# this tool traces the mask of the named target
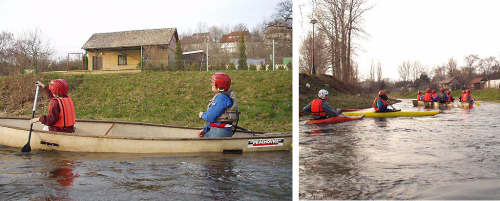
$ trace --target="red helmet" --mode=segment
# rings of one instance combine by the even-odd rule
[[[430,93],[431,92],[430,88],[427,88],[426,91],[426,93]]]
[[[421,94],[423,93],[420,91],[418,91],[419,96]]]
[[[464,90],[463,89],[462,94],[465,94],[466,92],[466,90]]]
[[[441,93],[444,93],[445,91],[444,87],[443,89],[442,87],[440,90]]]
[[[447,91],[448,96],[450,93],[451,95],[451,91]]]
[[[378,94],[379,96],[384,95],[386,95],[386,92],[384,90],[380,90]]]
[[[53,94],[55,94],[59,96],[66,96],[68,92],[68,83],[63,79],[55,79],[57,80],[52,80],[49,84],[49,90],[51,90]]]
[[[467,89],[466,93],[470,93],[470,89]]]
[[[433,95],[435,93],[437,92],[434,90],[432,90]]]
[[[231,80],[229,76],[226,73],[218,72],[212,76],[211,81],[215,83],[215,87],[220,90],[226,91],[229,90],[231,84]]]

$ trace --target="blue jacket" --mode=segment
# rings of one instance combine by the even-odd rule
[[[232,101],[230,97],[224,94],[218,94],[215,98],[212,104],[208,109],[207,111],[202,114],[202,119],[208,122],[206,126],[202,128],[207,133],[210,127],[210,123],[220,124],[220,120],[219,122],[214,122],[217,117],[221,115],[224,111],[224,109],[225,109],[232,106]]]
[[[388,107],[384,105],[381,99],[380,99],[376,101],[376,104],[379,109],[379,112],[392,112],[393,110],[386,108]]]

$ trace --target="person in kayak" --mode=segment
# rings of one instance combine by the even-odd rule
[[[387,101],[388,101],[388,98],[385,91],[384,90],[380,90],[378,94],[379,96],[374,101],[373,106],[376,112],[390,112],[397,111],[393,108],[394,109],[389,109],[388,106],[389,105]]]
[[[461,96],[459,97],[459,101],[462,102],[462,98],[463,99],[466,92],[466,90],[463,90]]]
[[[421,101],[425,98],[421,95],[423,93],[420,91],[418,91],[417,100],[417,101]]]
[[[445,104],[446,103],[448,99],[448,95],[445,92],[444,88],[441,88],[440,91],[441,93],[432,100],[435,101],[436,101],[441,104]]]
[[[199,117],[208,122],[198,133],[199,137],[207,138],[214,137],[232,137],[233,133],[233,123],[236,122],[239,114],[237,100],[235,95],[233,91],[229,90],[231,83],[231,78],[225,73],[217,72],[212,76],[211,81],[212,81],[211,88],[215,94],[208,106],[206,112],[199,112]]]
[[[462,96],[462,102],[466,102],[473,103],[474,101],[471,96],[470,89],[468,89],[464,92],[466,93]]]
[[[446,101],[447,102],[454,102],[455,99],[451,96],[451,91],[448,90],[447,92],[448,98]]]
[[[431,102],[433,98],[432,97],[431,91],[429,87],[428,89],[427,87],[426,92],[424,96],[424,101],[429,102]]]
[[[337,109],[335,110],[326,102],[329,96],[328,90],[322,89],[318,92],[318,99],[315,99],[310,103],[302,109],[302,114],[312,114],[314,119],[316,120],[320,119],[324,119],[337,116],[338,115],[342,113],[341,109]]]
[[[434,98],[435,100],[438,96],[438,95],[435,90],[432,90],[432,98],[434,102]]]
[[[68,83],[63,79],[57,79],[51,81],[47,87],[42,83],[38,81],[34,84],[37,86],[42,87],[45,91],[47,95],[51,100],[49,104],[48,110],[49,110],[48,116],[43,115],[39,118],[34,118],[30,120],[31,123],[35,123],[40,122],[48,127],[49,132],[50,131],[64,132],[71,133],[75,131],[74,123],[75,125],[75,115],[74,104],[70,96],[67,95],[68,91]]]

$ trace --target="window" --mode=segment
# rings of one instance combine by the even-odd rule
[[[118,65],[127,65],[127,55],[118,55]]]

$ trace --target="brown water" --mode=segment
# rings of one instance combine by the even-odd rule
[[[0,200],[175,200],[292,200],[292,151],[234,154],[203,154],[181,155],[151,154],[80,153],[34,150],[28,154],[21,153],[19,148],[11,148],[0,145]]]
[[[366,118],[362,120],[328,125],[304,125],[305,117],[300,120],[300,160],[299,164],[300,178],[300,199],[496,199],[500,199],[500,120],[497,116],[500,112],[500,104],[483,102],[481,106],[476,106],[471,110],[454,108],[432,117]],[[408,110],[420,110],[412,105],[411,100],[405,100],[394,105],[397,109]]]

